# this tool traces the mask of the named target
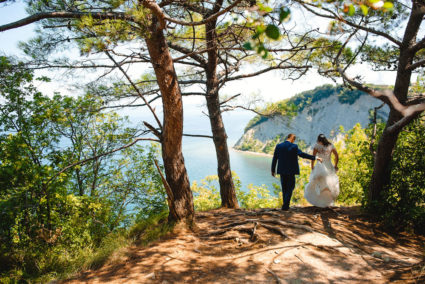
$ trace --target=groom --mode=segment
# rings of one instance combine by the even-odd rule
[[[287,211],[289,208],[290,201],[293,191],[295,187],[295,175],[299,175],[299,171],[298,156],[308,159],[316,161],[316,157],[305,153],[298,149],[298,146],[294,142],[296,138],[295,134],[290,133],[287,137],[286,141],[277,145],[275,149],[272,162],[271,171],[272,176],[275,176],[276,163],[278,162],[277,173],[280,174],[281,184],[283,196],[283,203],[282,210]],[[317,160],[321,162],[322,160],[321,158],[317,158]]]

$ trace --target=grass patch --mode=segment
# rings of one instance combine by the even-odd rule
[[[140,245],[146,245],[160,238],[172,230],[174,224],[169,224],[167,219],[168,215],[168,210],[139,221],[129,229],[114,232],[105,237],[98,247],[89,246],[75,250],[68,248],[60,247],[55,247],[43,257],[33,261],[38,271],[30,275],[22,269],[11,269],[0,274],[0,284],[19,283],[47,283],[53,280],[62,280],[71,278],[80,272],[91,269],[98,269],[106,264],[121,262],[125,254],[127,247],[133,244]]]
[[[157,240],[172,230],[175,225],[168,223],[168,211],[164,211],[160,213],[149,217],[140,221],[131,228],[129,232],[129,236],[133,241],[137,245],[141,245],[145,246],[153,241]]]

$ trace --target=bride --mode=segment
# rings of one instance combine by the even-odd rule
[[[312,173],[311,171],[309,183],[305,186],[304,196],[309,203],[318,207],[327,207],[333,205],[339,193],[339,180],[336,174],[338,162],[338,154],[333,144],[332,145],[322,133],[317,137],[317,142],[313,150],[313,155],[322,158],[323,162],[316,165],[314,159],[311,163]],[[334,161],[335,165],[332,164],[331,157],[332,152],[334,155]]]

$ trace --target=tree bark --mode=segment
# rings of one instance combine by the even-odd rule
[[[173,63],[163,32],[158,26],[156,17],[153,16],[150,28],[150,34],[146,41],[149,53],[151,57],[151,62],[155,72],[162,97],[163,109],[163,129],[161,137],[162,150],[162,154],[167,182],[172,190],[172,199],[169,217],[169,221],[174,222],[186,221],[192,223],[194,215],[194,209],[193,198],[182,152],[183,116],[183,109],[181,93]]]
[[[219,182],[220,186],[221,206],[228,208],[238,208],[239,206],[237,200],[231,171],[229,154],[227,142],[227,136],[224,125],[220,108],[219,91],[219,81],[217,77],[218,52],[217,45],[216,20],[213,20],[205,24],[206,30],[206,41],[208,52],[208,60],[206,69],[207,83],[206,85],[207,89],[206,95],[207,105],[213,138],[216,152]]]
[[[392,154],[397,142],[398,136],[402,129],[402,127],[391,133],[386,130],[404,117],[399,112],[392,108],[390,110],[389,117],[382,135],[379,141],[374,162],[374,168],[370,185],[368,198],[370,204],[381,201],[383,197],[382,193],[389,184],[391,180],[391,168],[390,164],[392,160]],[[412,69],[408,68],[412,63],[416,52],[412,48],[416,43],[416,37],[424,17],[424,13],[420,11],[425,5],[418,0],[413,1],[412,9],[402,42],[400,50],[396,80],[394,87],[394,94],[403,105],[407,99],[412,73]]]

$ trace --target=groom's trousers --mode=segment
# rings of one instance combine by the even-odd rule
[[[280,175],[282,191],[283,203],[282,209],[289,209],[290,202],[293,190],[294,190],[295,186],[295,175],[291,174],[282,174]]]

